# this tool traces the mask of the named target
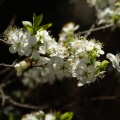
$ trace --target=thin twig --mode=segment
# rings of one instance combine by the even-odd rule
[[[9,97],[10,96],[4,95],[5,100],[6,100],[10,103],[18,107],[26,108],[31,109],[44,109],[48,107],[46,106],[35,106],[27,104],[24,104],[17,102]],[[3,97],[1,96],[0,96],[1,99]]]
[[[0,39],[0,43],[2,43],[8,46],[9,46],[11,45],[4,40],[5,39]]]
[[[95,27],[95,24],[93,24],[88,31],[84,36],[86,38],[90,35],[92,31]]]
[[[16,78],[8,80],[7,81],[1,84],[0,83],[0,88],[3,88],[12,83],[18,79],[18,77],[14,77]]]
[[[89,100],[113,100],[119,98],[120,98],[120,94],[113,96],[103,96],[97,97],[93,97]]]
[[[6,68],[2,70],[1,69],[0,74],[4,74],[6,72],[10,70],[10,68]]]
[[[13,65],[2,63],[0,63],[0,66],[9,67],[13,68],[15,66]]]
[[[107,25],[95,28],[90,31],[92,32],[101,30],[112,27],[113,25],[114,24],[111,24]],[[89,32],[89,30],[87,30],[85,31],[76,33],[79,35],[85,34]]]
[[[2,88],[0,88],[0,90],[2,101],[2,106],[4,106],[6,98],[5,99],[5,95],[4,92]]]
[[[2,82],[3,80],[4,82],[10,78],[13,74],[11,71],[3,78]]]

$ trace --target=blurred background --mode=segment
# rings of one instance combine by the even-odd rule
[[[63,112],[70,111],[74,112],[73,120],[120,120],[120,73],[111,67],[113,66],[108,66],[107,69],[106,75],[103,79],[99,79],[94,83],[81,87],[77,87],[77,81],[73,79],[66,79],[62,81],[57,81],[52,85],[48,84],[38,85],[35,89],[29,90],[21,83],[19,79],[15,80],[11,83],[7,85],[3,88],[5,94],[9,96],[19,103],[23,103],[28,104],[35,106],[41,106],[40,110],[41,109],[48,113],[51,110],[57,110]],[[7,29],[9,25],[15,25],[22,28],[22,21],[32,21],[33,11],[36,15],[43,14],[43,20],[42,24],[53,22],[53,26],[48,29],[51,31],[52,36],[58,38],[58,34],[59,34],[63,25],[69,22],[73,22],[80,25],[79,31],[88,30],[91,26],[96,20],[96,12],[94,7],[89,7],[86,0],[0,0],[0,36],[2,40],[4,33]],[[120,51],[120,28],[109,28],[98,31],[92,32],[87,38],[94,38],[98,40],[104,44],[105,53],[109,52],[115,54]],[[9,120],[10,116],[13,115],[15,120],[19,120],[25,114],[37,110],[37,109],[21,107],[9,102],[9,99],[3,106],[1,98],[0,115],[0,120]],[[18,57],[17,54],[10,54],[7,46],[0,42],[0,63],[5,63],[10,64]],[[10,70],[0,75],[0,85],[7,82],[8,80],[6,76],[10,74]],[[106,59],[104,54],[102,59]],[[5,68],[1,67],[0,69],[1,71]],[[16,76],[13,75],[10,79]]]

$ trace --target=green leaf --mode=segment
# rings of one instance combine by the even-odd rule
[[[43,14],[40,14],[37,18],[37,25],[38,27],[41,23],[43,19]]]
[[[56,112],[54,113],[55,119],[56,120],[60,120],[60,112]]]
[[[118,23],[117,22],[120,18],[120,16],[119,15],[116,15],[112,16],[112,18],[114,22],[114,23]]]
[[[62,115],[60,120],[72,120],[73,116],[73,112],[67,112]]]
[[[49,24],[42,25],[37,28],[37,31],[45,30],[52,26],[52,23],[47,23]]]
[[[9,116],[9,120],[14,120],[14,118],[13,114],[10,114]]]
[[[22,21],[22,23],[24,26],[28,26],[32,27],[32,23],[28,21]]]
[[[120,6],[120,2],[116,2],[115,5],[117,7],[119,7]]]
[[[33,28],[35,29],[37,26],[37,17],[35,13],[33,13]]]
[[[33,34],[33,30],[32,23],[28,21],[22,21],[24,28],[28,30],[31,34]]]
[[[29,26],[24,26],[31,34],[32,36],[33,34],[33,28]]]

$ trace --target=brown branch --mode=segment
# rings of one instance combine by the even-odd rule
[[[10,64],[0,63],[0,66],[8,67],[13,68],[16,63],[20,58],[20,57],[14,61],[12,62],[14,63]]]
[[[86,38],[90,35],[92,31],[95,27],[95,24],[93,24],[88,31],[84,36]]]
[[[10,70],[10,68],[6,68],[2,70],[1,69],[0,74],[4,74],[6,72]]]
[[[5,96],[4,92],[2,88],[0,88],[0,90],[2,101],[2,106],[4,106],[5,102],[6,98],[5,100]]]
[[[18,77],[13,78],[15,79],[8,80],[5,82],[1,84],[0,83],[0,88],[3,88],[12,83],[18,79]]]
[[[3,33],[4,34],[7,32],[11,25],[12,26],[13,26],[16,20],[17,16],[15,15],[14,14],[9,24],[6,29]]]
[[[97,97],[93,97],[89,100],[113,100],[119,98],[120,98],[120,94],[113,96],[103,96]]]
[[[48,107],[46,106],[35,106],[27,104],[24,104],[17,102],[9,97],[10,96],[4,95],[5,100],[7,100],[7,101],[15,106],[24,108],[33,109],[44,109]],[[3,97],[1,96],[0,96],[1,99]]]

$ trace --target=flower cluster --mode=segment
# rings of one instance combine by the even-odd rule
[[[98,24],[117,24],[119,26],[120,24],[120,20],[119,22],[120,16],[120,4],[119,0],[88,0],[88,3],[92,6],[94,6],[97,12]]]
[[[24,115],[21,120],[72,120],[73,116],[73,113],[71,112],[66,112],[62,114],[59,112],[54,112],[50,111],[50,112],[45,114],[42,110],[40,110],[36,112],[33,112],[29,114]]]
[[[28,56],[30,56],[31,55],[33,59],[37,60],[38,58],[39,60],[40,54],[51,54],[52,56],[52,52],[53,52],[55,48],[54,47],[55,45],[53,44],[57,44],[54,39],[49,36],[48,31],[44,30],[42,31],[38,31],[36,35],[30,35],[30,32],[29,31],[25,31],[22,29],[17,28],[13,28],[7,35],[7,37],[8,41],[7,39],[8,44],[12,44],[11,45],[9,49],[10,52],[13,53],[14,53],[18,52],[18,55],[23,56],[23,55]]]
[[[104,72],[106,66],[107,66],[108,62],[104,61],[100,62],[98,58],[105,53],[102,49],[103,45],[98,41],[94,39],[87,40],[85,37],[76,35],[75,32],[79,27],[79,25],[75,25],[75,24],[71,22],[66,24],[67,25],[63,26],[62,31],[59,35],[59,38],[57,43],[55,39],[56,38],[53,38],[47,30],[43,29],[38,29],[36,32],[35,30],[40,27],[34,28],[36,27],[31,28],[32,24],[28,22],[24,22],[28,24],[30,24],[30,30],[26,30],[17,28],[12,29],[8,34],[6,37],[7,37],[7,41],[10,45],[9,49],[11,53],[16,53],[17,51],[19,55],[28,57],[31,61],[35,62],[36,64],[37,65],[32,68],[27,70],[23,73],[23,83],[27,85],[28,83],[30,87],[31,87],[38,83],[44,83],[46,82],[53,83],[55,79],[61,80],[65,77],[73,77],[77,78],[78,82],[78,86],[81,86],[87,83],[91,83],[96,81],[97,78],[101,76]],[[25,69],[28,67],[27,62],[26,64],[24,60],[21,65],[21,62],[16,64],[15,67],[18,76],[22,75],[23,69]],[[38,18],[36,15],[36,18],[39,22]],[[31,31],[33,28],[32,32]]]
[[[53,113],[51,113],[45,114],[41,109],[40,111],[31,113],[32,114],[27,114],[24,116],[23,116],[21,120],[55,120],[55,117]]]

